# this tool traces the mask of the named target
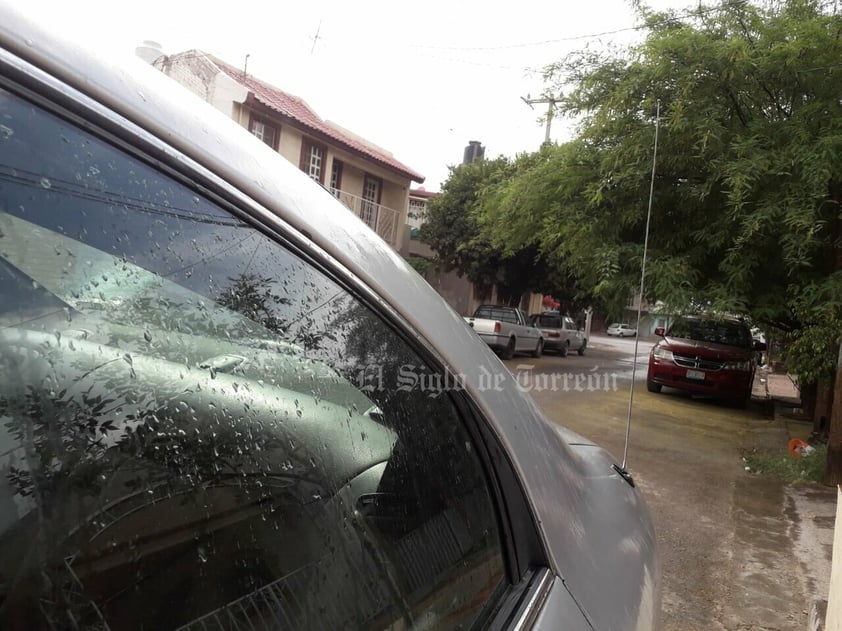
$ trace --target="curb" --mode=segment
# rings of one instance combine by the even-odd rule
[[[809,612],[808,625],[807,627],[808,631],[824,631],[824,622],[827,612],[828,601],[824,600],[814,600],[810,607]]]

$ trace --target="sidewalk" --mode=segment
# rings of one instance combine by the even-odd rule
[[[801,407],[800,394],[794,383],[794,377],[788,374],[771,372],[768,365],[757,369],[752,390],[752,398],[771,401],[787,407]]]
[[[831,553],[833,544],[837,495],[834,489],[809,486],[791,486],[786,491],[791,503],[787,515],[795,529],[791,532],[794,549],[808,598],[805,620],[808,631],[818,631],[822,630],[826,610],[831,570]],[[757,446],[764,445],[770,449],[783,449],[791,438],[806,440],[812,431],[812,423],[806,420],[799,420],[801,409],[800,394],[791,375],[771,372],[768,366],[757,369],[751,399],[764,403],[772,420],[754,427],[752,441]]]

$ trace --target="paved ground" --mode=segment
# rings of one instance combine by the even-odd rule
[[[646,496],[658,532],[663,571],[663,601],[662,624],[664,630],[776,630],[807,629],[809,609],[815,600],[826,599],[836,490],[810,485],[792,487],[746,471],[742,453],[756,447],[785,449],[790,436],[809,433],[809,425],[769,414],[771,407],[763,405],[768,383],[771,395],[783,392],[786,376],[758,375],[755,392],[759,399],[745,411],[712,401],[692,398],[666,388],[662,394],[647,393],[645,386],[646,361],[652,342],[639,341],[628,466]],[[600,443],[620,460],[623,454],[635,340],[595,337],[585,356],[516,358],[505,363],[515,372],[550,419]]]

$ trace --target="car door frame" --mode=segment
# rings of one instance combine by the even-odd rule
[[[158,137],[127,119],[110,106],[86,95],[7,50],[0,48],[0,86],[98,137],[222,207],[323,273],[355,296],[398,334],[436,372],[446,375],[447,368],[432,344],[357,276],[295,228],[233,184]],[[501,546],[506,568],[504,591],[485,613],[488,628],[527,629],[538,620],[543,605],[554,591],[567,589],[550,573],[547,554],[523,488],[508,454],[477,405],[465,390],[453,394],[453,400],[479,453],[500,527]]]

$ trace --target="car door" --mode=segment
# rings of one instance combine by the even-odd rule
[[[582,347],[583,339],[583,335],[581,330],[577,329],[575,323],[572,318],[565,316],[563,319],[563,324],[567,338],[570,342],[570,348],[573,350],[577,350]]]
[[[0,59],[0,103],[4,133],[0,145],[0,281],[3,293],[0,365],[2,371],[0,485],[0,628],[53,628],[67,620],[101,628],[539,628],[588,628],[565,585],[547,570],[543,546],[515,473],[473,401],[448,376],[414,331],[368,293],[363,283],[241,192],[114,113],[3,53]]]
[[[515,311],[518,322],[516,330],[518,338],[517,348],[519,351],[528,352],[534,351],[540,332],[534,327],[530,325],[528,317],[523,311],[516,309]]]

